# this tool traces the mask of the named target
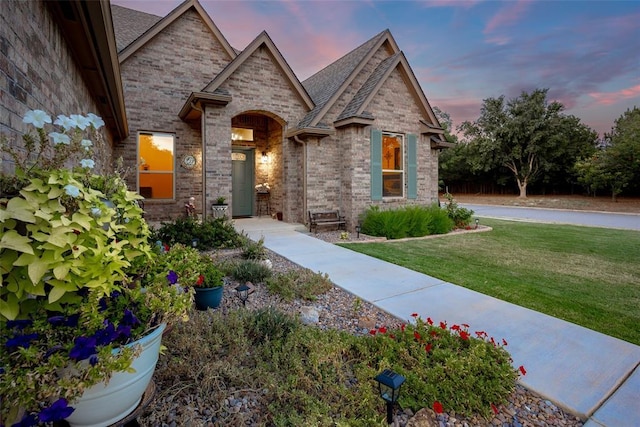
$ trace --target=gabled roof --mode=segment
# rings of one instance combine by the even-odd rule
[[[311,98],[290,67],[267,33],[264,30],[204,88],[202,92],[215,92],[223,82],[227,80],[251,55],[263,45],[273,57],[277,66],[282,70],[291,86],[309,110],[313,108],[314,104]]]
[[[382,61],[370,75],[367,80],[360,88],[342,112],[337,118],[334,125],[338,127],[353,122],[347,119],[357,119],[354,121],[364,124],[375,119],[364,110],[393,71],[397,69],[401,72],[410,89],[416,97],[423,112],[430,120],[434,125],[429,124],[423,120],[421,122],[431,128],[431,133],[442,133],[443,131],[406,58],[403,52],[398,52]]]
[[[390,45],[394,54],[400,51],[388,28],[382,32],[304,81],[303,85],[311,96],[316,106],[299,124],[298,127],[305,127],[316,126],[353,80],[380,47],[387,41]]]
[[[119,53],[126,47],[142,35],[146,31],[162,19],[162,17],[112,4],[111,5],[111,10],[113,18],[113,23],[116,40],[117,50]]]
[[[192,8],[197,12],[231,58],[235,58],[237,54],[223,35],[197,0],[186,0],[178,6],[166,16],[162,18],[131,42],[119,52],[120,63],[124,62],[134,53],[152,39],[158,34]],[[133,19],[139,15],[132,15]]]

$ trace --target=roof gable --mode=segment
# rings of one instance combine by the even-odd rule
[[[339,59],[304,81],[303,85],[313,98],[316,106],[301,122],[298,126],[303,127],[316,126],[354,79],[375,53],[385,42],[389,44],[393,54],[398,53],[399,49],[388,28]]]
[[[394,70],[399,70],[410,91],[416,98],[420,108],[428,122],[424,123],[433,123],[432,132],[437,133],[441,133],[442,129],[403,52],[398,52],[381,62],[372,73],[337,118],[334,124],[339,126],[349,119],[355,119],[374,120],[373,116],[365,111],[365,109]]]
[[[158,21],[131,42],[119,52],[119,59],[121,64],[125,61],[138,50],[180,17],[185,13],[192,8],[199,14],[205,24],[211,31],[231,58],[235,58],[237,54],[212,20],[197,0],[186,0],[178,6],[166,16]],[[146,19],[151,23],[151,18],[139,16],[142,19]]]
[[[314,106],[313,101],[288,64],[267,33],[263,31],[202,90],[206,92],[216,93],[219,89],[220,85],[225,81],[257,50],[263,45],[274,59],[274,63],[281,70],[296,93],[307,107],[310,111]]]
[[[162,17],[131,9],[113,4],[110,4],[117,47],[117,51],[120,52],[143,34],[150,28],[163,18]]]

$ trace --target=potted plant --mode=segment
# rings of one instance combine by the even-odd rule
[[[223,273],[217,267],[211,258],[207,255],[202,255],[201,261],[202,268],[201,273],[194,285],[195,293],[194,299],[195,299],[196,308],[200,310],[205,310],[208,308],[217,308],[221,302],[223,294]]]
[[[2,147],[15,162],[15,174],[1,177],[0,212],[0,378],[0,424],[25,426],[67,420],[72,425],[105,425],[117,422],[134,410],[149,382],[158,357],[161,334],[165,324],[185,319],[192,302],[192,293],[170,284],[165,270],[169,265],[157,261],[161,257],[149,243],[149,230],[137,201],[141,196],[128,190],[119,173],[94,173],[107,168],[92,159],[92,155],[105,149],[98,131],[105,123],[94,114],[58,116],[55,122],[44,112],[36,110],[25,114],[24,122],[32,124],[37,132],[23,135],[24,150],[19,151],[2,140]],[[112,392],[113,384],[123,382],[134,392],[128,396],[124,387]],[[79,167],[65,167],[79,159]],[[108,403],[99,403],[104,396]]]
[[[220,197],[217,197],[214,203],[214,205],[221,206],[226,205],[226,198],[222,196],[218,196]]]

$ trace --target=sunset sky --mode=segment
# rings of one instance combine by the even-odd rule
[[[543,1],[492,1],[462,0],[404,1],[352,0],[219,1],[199,0],[202,5],[233,47],[241,50],[262,31],[266,30],[301,81],[305,79],[388,27],[408,59],[430,103],[449,113],[457,127],[462,121],[478,119],[482,99],[504,95],[509,99],[538,88],[549,88],[549,99],[564,103],[567,114],[573,114],[601,134],[610,131],[616,119],[626,110],[640,105],[640,1]],[[179,4],[180,0],[112,0],[112,3],[164,17]]]

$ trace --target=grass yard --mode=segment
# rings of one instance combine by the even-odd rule
[[[493,227],[493,231],[458,235],[439,238],[390,243],[346,244],[341,246],[388,261],[497,298],[557,317],[612,336],[640,345],[640,232],[573,226],[540,224],[483,219],[482,224]]]

